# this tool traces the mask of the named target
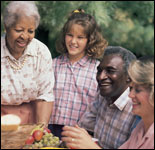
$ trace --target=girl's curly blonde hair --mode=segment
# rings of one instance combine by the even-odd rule
[[[62,53],[67,53],[67,50],[65,42],[65,36],[70,30],[73,24],[77,24],[82,26],[84,29],[84,31],[88,40],[87,45],[85,50],[87,55],[92,58],[100,59],[102,56],[104,52],[104,49],[108,46],[108,42],[104,39],[99,28],[99,27],[96,22],[93,16],[90,15],[85,13],[84,10],[80,9],[77,10],[72,12],[70,16],[64,26],[60,35],[60,37],[56,43],[56,49],[59,53],[64,54]]]

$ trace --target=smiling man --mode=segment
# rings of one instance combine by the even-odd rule
[[[107,149],[116,149],[129,138],[132,125],[133,125],[135,120],[135,116],[133,116],[131,112],[132,108],[132,104],[131,100],[128,96],[129,92],[129,86],[130,80],[127,71],[129,64],[132,60],[136,59],[135,55],[129,51],[121,47],[116,46],[112,46],[107,48],[101,61],[97,69],[98,70],[96,78],[98,82],[98,85],[100,93],[97,98],[95,102],[91,104],[87,112],[84,114],[79,123],[80,126],[90,131],[94,132],[94,137],[99,140],[99,144],[102,148]]]
[[[135,55],[129,51],[121,47],[115,46],[110,47],[106,48],[105,52],[101,61],[97,69],[97,74],[96,78],[98,82],[99,93],[94,102],[88,107],[87,112],[83,115],[78,124],[81,128],[77,127],[78,126],[72,127],[67,126],[63,128],[64,132],[61,135],[65,136],[62,140],[66,142],[69,147],[78,148],[92,148],[93,146],[91,143],[91,138],[88,138],[82,128],[83,128],[94,133],[94,138],[98,138],[98,143],[101,148],[108,149],[117,149],[121,145],[130,137],[131,129],[134,124],[136,119],[132,112],[132,100],[128,97],[129,93],[129,87],[130,79],[127,72],[129,64],[132,60],[136,59]],[[87,142],[84,140],[87,139]]]

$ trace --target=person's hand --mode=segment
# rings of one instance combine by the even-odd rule
[[[100,149],[100,148],[92,139],[92,138],[85,129],[81,128],[77,125],[74,127],[66,126],[63,128],[62,137],[62,141],[66,142],[66,144],[68,148],[77,149]]]

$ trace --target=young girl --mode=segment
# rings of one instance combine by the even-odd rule
[[[100,34],[99,28],[94,18],[90,15],[85,13],[83,10],[79,9],[72,12],[72,13],[65,24],[63,28],[61,38],[57,44],[57,51],[63,54],[53,60],[53,66],[55,74],[55,80],[56,80],[54,89],[55,101],[54,110],[52,114],[50,122],[49,127],[53,133],[57,136],[61,138],[61,133],[63,125],[67,125],[74,126],[86,110],[88,104],[94,100],[97,93],[97,83],[96,79],[97,67],[99,63],[97,59],[101,57],[104,51],[107,46],[107,41],[103,38],[101,32]]]

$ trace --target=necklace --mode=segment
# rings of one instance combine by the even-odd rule
[[[12,61],[8,55],[7,59],[9,63],[9,64],[13,70],[18,70],[22,69],[27,59],[27,56],[25,56],[23,62],[22,61],[21,65],[16,62],[13,61],[13,59]]]

